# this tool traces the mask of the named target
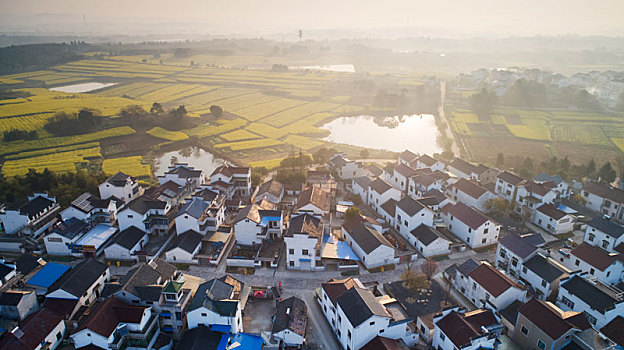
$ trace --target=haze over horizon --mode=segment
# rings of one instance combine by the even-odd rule
[[[319,0],[314,2],[297,0],[292,1],[266,0],[261,2],[250,0],[187,0],[174,2],[161,0],[140,0],[131,2],[115,0],[105,2],[70,0],[49,1],[41,0],[10,1],[0,0],[0,34],[68,35],[117,35],[121,34],[144,35],[180,35],[184,37],[201,35],[276,36],[282,35],[284,40],[295,40],[294,32],[302,28],[309,38],[320,39],[342,37],[381,37],[416,36],[449,37],[485,36],[491,37],[576,34],[617,36],[624,35],[624,26],[621,22],[621,15],[624,11],[624,1],[603,0],[600,7],[585,0],[555,0],[547,1],[529,0],[521,2],[506,0],[494,2],[483,0],[468,1],[450,0],[436,3],[419,0],[389,0],[381,6],[379,2],[348,0],[337,1]],[[382,28],[395,30],[378,30]]]

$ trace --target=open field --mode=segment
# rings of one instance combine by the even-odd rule
[[[114,174],[119,171],[121,171],[129,175],[137,177],[146,176],[150,176],[150,166],[146,164],[143,164],[141,156],[129,156],[131,157],[126,157],[105,159],[102,164],[102,171],[108,174]]]
[[[3,164],[2,171],[3,175],[8,176],[22,175],[27,173],[31,168],[41,172],[46,168],[52,171],[59,172],[65,172],[76,171],[76,165],[81,163],[88,164],[90,158],[101,158],[100,147],[94,147],[92,148],[61,152],[39,156],[13,160],[8,160]]]
[[[179,141],[183,140],[188,139],[188,137],[185,133],[181,132],[174,131],[170,131],[160,127],[156,127],[147,131],[147,133],[153,136],[161,138],[172,141]]]

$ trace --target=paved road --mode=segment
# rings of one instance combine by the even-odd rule
[[[459,143],[458,145],[459,138],[456,138],[451,129],[448,121],[445,116],[444,103],[445,101],[446,83],[442,81],[440,84],[441,96],[440,100],[440,104],[438,107],[438,117],[444,122],[445,128],[445,132],[448,138],[453,139],[452,147],[452,151],[457,158],[462,155],[461,151]]]

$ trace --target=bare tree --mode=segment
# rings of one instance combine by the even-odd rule
[[[435,260],[427,259],[421,266],[421,271],[427,278],[429,282],[438,270],[438,264]]]

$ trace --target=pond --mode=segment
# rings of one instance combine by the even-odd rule
[[[336,72],[355,73],[355,66],[352,64],[335,64],[333,65],[322,65],[300,66],[292,66],[288,69],[297,70],[319,70]]]
[[[324,140],[363,147],[399,152],[408,149],[413,152],[430,154],[442,152],[436,141],[439,134],[433,115],[427,114],[420,115],[410,115],[386,117],[376,117],[364,115],[338,118],[320,127],[330,131],[330,135]]]
[[[91,82],[89,83],[85,83],[69,85],[56,87],[48,89],[51,91],[56,91],[68,93],[83,93],[92,91],[100,89],[118,84],[116,83],[107,83]]]
[[[190,166],[204,170],[205,174],[208,176],[220,165],[224,164],[224,160],[214,157],[212,153],[206,151],[198,147],[189,147],[181,150],[169,152],[158,156],[155,160],[154,165],[154,173],[156,176],[163,175],[168,170],[168,166],[176,162],[179,163],[188,163]]]

